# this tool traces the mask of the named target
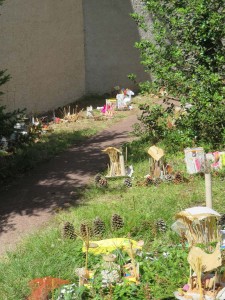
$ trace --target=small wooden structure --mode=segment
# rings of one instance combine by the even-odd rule
[[[214,242],[218,242],[220,238],[220,233],[217,225],[220,214],[210,208],[206,207],[192,207],[180,212],[175,216],[179,223],[183,223],[185,232],[184,233],[190,247],[200,243],[206,245]]]
[[[163,161],[164,153],[163,149],[160,148],[155,146],[151,146],[148,151],[148,153],[150,157],[149,161],[150,163],[150,176],[154,178],[159,178],[161,175],[161,171],[165,176],[165,173]]]
[[[109,155],[110,161],[109,172],[107,176],[105,177],[110,177],[125,176],[126,174],[125,169],[124,158],[122,153],[119,149],[112,147],[107,147],[106,149],[102,150],[105,153]]]
[[[198,295],[194,298],[189,299],[197,299],[201,300],[206,299],[216,299],[217,294],[225,285],[225,283],[221,281],[217,273],[217,269],[222,265],[222,261],[220,245],[221,236],[218,225],[218,219],[220,218],[220,214],[208,207],[192,207],[180,212],[176,215],[177,222],[175,223],[176,231],[185,236],[188,242],[189,246],[188,262],[190,266],[190,272],[189,281],[186,286],[188,287],[187,291],[181,291],[181,293],[175,293],[176,299],[188,299],[185,297],[194,297],[194,294]],[[191,273],[193,269],[194,273]]]

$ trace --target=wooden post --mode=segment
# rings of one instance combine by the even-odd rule
[[[125,159],[126,164],[127,164],[128,156],[128,149],[126,145]]]
[[[209,162],[205,159],[205,186],[206,202],[206,206],[210,208],[212,208],[212,186],[211,171],[211,167]]]
[[[126,175],[126,173],[124,161],[124,156],[121,154],[120,153],[119,159],[120,163],[121,175],[124,176]]]
[[[211,173],[205,173],[205,185],[206,201],[206,206],[210,208],[212,208],[212,186]]]

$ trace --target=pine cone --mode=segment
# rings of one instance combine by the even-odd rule
[[[173,182],[176,184],[182,183],[184,180],[183,176],[180,172],[176,172],[174,176],[174,178]]]
[[[63,237],[66,238],[72,239],[76,239],[77,235],[75,234],[75,230],[73,224],[69,222],[66,222],[63,227]]]
[[[156,221],[156,228],[158,232],[166,232],[167,228],[167,226],[164,220],[160,219]]]
[[[131,179],[127,178],[124,180],[124,185],[127,187],[132,187],[132,184]]]
[[[85,239],[85,238],[89,237],[88,238],[92,236],[93,234],[93,230],[89,224],[85,223],[81,223],[80,226],[80,233],[81,237]]]
[[[170,182],[172,182],[174,180],[174,176],[170,174],[166,175],[165,176],[165,181]]]
[[[122,217],[121,216],[117,214],[113,214],[111,220],[111,226],[112,230],[118,230],[122,228],[124,226],[124,222]]]
[[[146,186],[147,186],[146,180],[144,181],[137,181],[136,186],[143,186],[141,187]]]
[[[154,179],[153,184],[157,186],[158,185],[163,181],[159,178],[155,178],[157,179]]]
[[[154,182],[151,176],[147,176],[145,180],[145,184],[146,186],[153,185]]]
[[[107,187],[108,185],[107,179],[105,178],[100,178],[99,182],[98,180],[98,185],[101,187]]]
[[[105,231],[105,223],[98,217],[97,216],[93,222],[93,229],[94,235],[102,235]]]
[[[102,178],[101,174],[97,174],[94,178],[95,184],[98,184],[101,178]]]
[[[223,229],[225,226],[225,214],[223,214],[222,216],[221,214],[220,220],[219,218],[218,225],[220,225]]]

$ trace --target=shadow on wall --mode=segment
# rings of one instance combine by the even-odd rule
[[[138,81],[150,79],[148,74],[144,72],[144,68],[140,63],[139,52],[134,46],[135,42],[140,40],[140,33],[137,26],[129,14],[135,11],[133,7],[137,8],[136,0],[100,0],[96,1],[90,0],[83,0],[84,17],[85,43],[86,77],[86,93],[93,93],[102,94],[111,90],[114,86],[127,87],[133,88],[133,83],[126,77],[129,73],[136,73]]]

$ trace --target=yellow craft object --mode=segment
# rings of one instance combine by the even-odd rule
[[[144,241],[139,241],[139,242],[126,238],[111,238],[113,239],[108,239],[97,241],[90,241],[89,243],[89,247],[88,252],[97,255],[110,253],[116,250],[116,249],[120,249],[125,251],[129,251],[131,249],[131,245],[132,245],[132,249],[133,251],[142,250],[143,242]],[[86,253],[86,247],[84,242],[83,246],[82,251]]]

